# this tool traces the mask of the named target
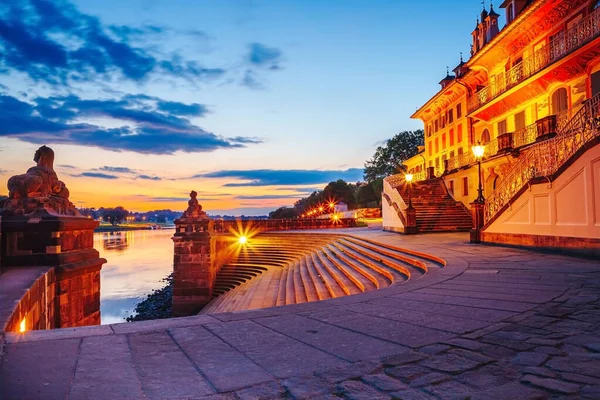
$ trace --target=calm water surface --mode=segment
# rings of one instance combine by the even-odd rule
[[[174,229],[162,229],[160,230],[145,230],[94,234],[94,246],[107,261],[101,271],[101,324],[108,324],[118,322],[124,322],[124,318],[132,314],[136,303],[143,299],[153,290],[164,286],[162,279],[172,272],[173,252],[173,243],[171,239],[174,233]]]

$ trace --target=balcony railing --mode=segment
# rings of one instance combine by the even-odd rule
[[[553,36],[549,44],[539,49],[530,56],[525,58],[520,62],[504,73],[491,77],[489,85],[483,88],[468,99],[468,112],[472,112],[553,63],[564,56],[579,48],[600,35],[600,8],[597,8],[572,27],[561,31]]]
[[[600,135],[600,94],[586,101],[581,109],[570,119],[562,124],[555,137],[549,140],[537,143],[528,148],[520,157],[487,200],[484,209],[484,219],[487,224],[505,205],[509,203],[518,192],[534,178],[546,177],[550,180],[551,176],[581,148],[587,143]]]
[[[563,130],[567,124],[570,115],[574,115],[571,108],[558,114],[541,119],[517,131],[503,134],[485,144],[486,145],[484,157],[487,158],[498,154],[502,154],[534,143],[541,137],[550,137],[556,132]],[[451,171],[474,164],[476,161],[473,154],[469,151],[448,159],[447,166],[447,171]]]

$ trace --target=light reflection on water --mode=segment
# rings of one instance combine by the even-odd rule
[[[174,229],[163,229],[159,230],[145,230],[102,233],[94,233],[94,247],[100,252],[100,256],[108,260],[101,270],[101,324],[107,324],[124,321],[124,318],[132,314],[136,303],[154,290],[164,286],[162,279],[172,272],[173,252],[173,243],[171,239],[174,233]]]

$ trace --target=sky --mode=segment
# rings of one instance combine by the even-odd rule
[[[184,210],[190,190],[197,190],[200,203],[209,214],[262,215],[281,206],[286,206],[339,178],[353,183],[361,180],[365,161],[371,158],[377,146],[400,131],[422,129],[421,121],[410,119],[410,115],[440,89],[438,82],[458,63],[461,51],[468,60],[471,37],[482,4],[477,0],[446,1],[378,0],[247,0],[243,1],[191,0],[13,0],[0,3],[0,183],[0,194],[7,194],[5,181],[33,166],[33,154],[40,145],[48,145],[55,151],[55,171],[71,192],[71,200],[79,207],[123,206],[132,211],[163,209]]]

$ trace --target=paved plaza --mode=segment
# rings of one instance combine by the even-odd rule
[[[347,232],[379,242],[426,252],[443,258],[448,266],[423,277],[376,291],[330,300],[250,311],[154,321],[6,335],[0,370],[1,399],[386,399],[600,399],[600,263],[596,260],[504,247],[468,244],[468,234],[440,234],[405,236],[369,229],[356,229]]]

